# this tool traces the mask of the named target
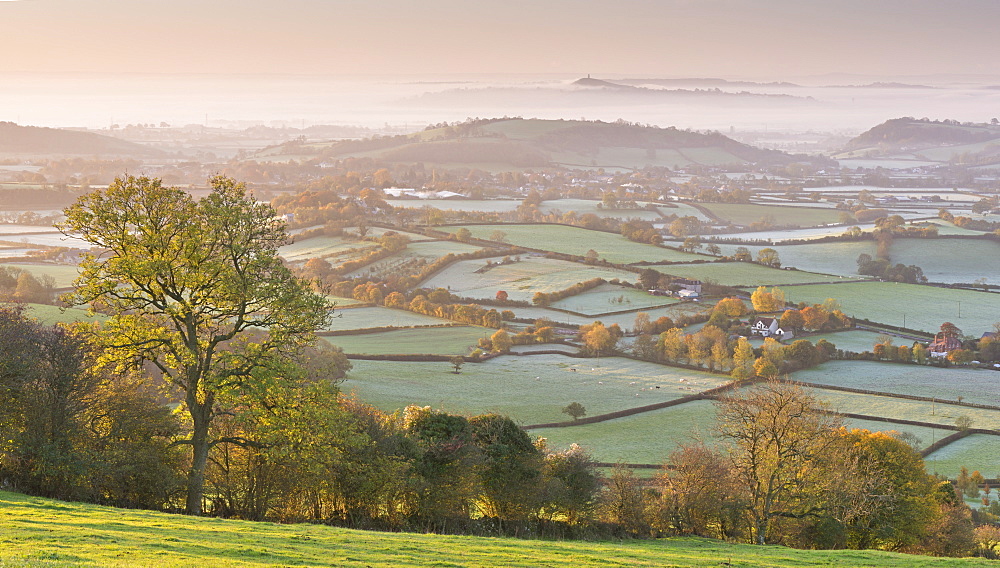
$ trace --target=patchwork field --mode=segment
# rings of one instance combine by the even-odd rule
[[[354,335],[327,337],[321,338],[341,348],[348,354],[400,354],[466,355],[474,348],[480,338],[492,335],[496,331],[488,328],[467,326],[455,326],[425,329],[409,329]]]
[[[737,225],[747,225],[759,221],[765,217],[773,218],[773,223],[780,226],[797,226],[806,227],[839,222],[840,212],[826,208],[787,207],[777,206],[731,203],[702,203],[702,207],[706,208],[718,217]]]
[[[905,568],[988,567],[996,563],[990,560],[937,558],[871,551],[810,551],[771,546],[736,545],[700,538],[678,538],[605,542],[532,540],[350,530],[315,524],[280,524],[197,517],[62,502],[0,491],[0,530],[4,536],[0,554],[0,565],[15,567],[44,566],[53,568],[157,566],[163,568],[296,566],[341,567],[392,566],[403,568],[420,568],[434,566],[501,566],[517,568],[544,566],[556,568],[693,566],[716,567],[722,558],[737,558],[743,568],[792,568],[821,564],[845,567]]]
[[[798,381],[900,394],[914,395],[954,401],[960,397],[967,402],[1000,406],[1000,372],[990,370],[932,367],[928,366],[857,361],[830,361],[813,368],[795,372],[791,378]]]
[[[572,296],[551,304],[550,307],[571,311],[586,316],[592,316],[625,310],[644,310],[671,305],[681,300],[662,296],[654,296],[643,290],[609,284],[605,284],[586,292]]]
[[[954,479],[964,465],[970,473],[979,470],[987,479],[995,479],[1000,478],[1000,436],[973,434],[969,436],[947,445],[927,456],[925,460],[928,471],[944,475]]]
[[[581,256],[585,256],[589,249],[598,253],[599,258],[615,263],[632,263],[641,261],[660,262],[682,262],[706,257],[677,251],[647,244],[632,242],[617,234],[589,230],[577,227],[558,225],[466,225],[474,237],[486,239],[495,231],[500,230],[507,233],[506,242],[519,246]],[[451,226],[440,229],[453,233],[461,227]]]
[[[573,211],[579,216],[586,214],[592,214],[602,217],[610,217],[626,219],[640,219],[650,221],[663,220],[658,210],[636,209],[610,209],[599,206],[602,201],[567,198],[555,200],[543,201],[539,206],[540,210],[547,213],[560,212],[564,214]],[[668,214],[672,211],[668,209],[663,209]],[[639,203],[640,207],[646,204]]]
[[[529,301],[536,292],[552,292],[565,289],[577,283],[596,278],[609,280],[614,278],[635,280],[636,275],[622,270],[591,266],[565,261],[535,257],[522,257],[521,261],[495,267],[480,273],[474,272],[485,266],[486,261],[481,259],[455,262],[420,285],[425,288],[448,288],[453,293],[472,298],[495,298],[496,293],[501,290],[506,291],[510,300]]]
[[[742,262],[712,262],[693,264],[676,264],[652,267],[663,273],[690,279],[695,279],[727,286],[750,286],[816,283],[840,281],[842,277],[814,273],[770,268],[757,264]]]
[[[386,410],[393,410],[410,404],[427,405],[450,412],[477,414],[493,411],[504,413],[523,424],[567,421],[571,418],[560,410],[573,401],[584,404],[588,415],[595,415],[678,398],[722,385],[729,381],[728,377],[668,367],[618,357],[581,359],[555,355],[528,355],[524,356],[503,356],[480,363],[466,363],[457,375],[448,362],[423,363],[356,360],[348,380],[341,386],[345,392],[356,391],[360,398]]]
[[[322,236],[303,239],[280,248],[279,253],[282,257],[291,262],[305,261],[314,258],[323,258],[334,264],[338,264],[352,257],[377,247],[375,243],[339,237]]]
[[[840,284],[827,284],[792,286],[783,289],[787,300],[793,302],[820,303],[829,297],[840,301],[844,314],[891,325],[902,326],[905,317],[905,327],[933,333],[938,331],[942,323],[949,321],[955,324],[966,334],[978,337],[984,332],[992,330],[993,323],[1000,319],[1000,294],[887,282],[851,282]]]
[[[670,454],[681,444],[693,442],[698,439],[711,442],[715,420],[715,407],[711,401],[694,401],[685,404],[608,421],[564,428],[544,428],[529,430],[530,435],[546,438],[552,448],[565,448],[574,442],[588,449],[597,461],[607,462],[648,463],[657,464],[666,462]]]
[[[402,310],[382,307],[361,307],[340,310],[336,311],[331,323],[326,330],[357,330],[391,326],[395,327],[418,326],[440,326],[452,324],[449,320]]]
[[[818,399],[827,403],[830,410],[834,411],[907,420],[919,421],[935,424],[954,426],[957,417],[966,416],[972,419],[972,426],[976,428],[1000,429],[1000,411],[964,407],[940,403],[909,400],[892,397],[850,393],[819,389],[810,389]]]
[[[388,271],[401,264],[412,259],[424,259],[428,264],[448,254],[459,254],[477,251],[480,247],[459,242],[439,240],[435,241],[410,242],[405,249],[357,270],[347,274],[349,278],[373,277]]]
[[[919,266],[931,282],[970,283],[982,278],[989,284],[1000,284],[1000,242],[980,239],[914,239],[896,238],[890,249],[891,262]],[[857,277],[857,258],[862,254],[876,255],[876,244],[872,241],[774,245],[783,266],[794,266],[800,270],[838,275]],[[732,255],[740,245],[728,244],[718,244],[723,255]],[[757,245],[744,245],[755,256],[763,246]],[[969,258],[975,258],[977,262],[969,262]]]

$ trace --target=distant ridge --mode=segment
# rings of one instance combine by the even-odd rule
[[[104,155],[127,156],[158,156],[164,153],[156,149],[119,139],[94,133],[33,126],[22,126],[12,122],[0,122],[0,152],[6,153],[46,155]]]

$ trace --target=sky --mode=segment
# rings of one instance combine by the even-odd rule
[[[887,77],[951,74],[1000,75],[995,26],[1000,19],[1000,0],[273,0],[0,0],[0,73],[111,73],[308,74],[342,76],[429,76],[463,74],[550,74],[656,77],[711,77],[774,79],[844,73]]]

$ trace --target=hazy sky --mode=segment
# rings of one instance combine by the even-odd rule
[[[364,74],[538,73],[652,76],[712,76],[778,78],[835,73],[857,73],[886,76],[949,73],[1000,75],[996,27],[1000,19],[1000,0],[307,0],[0,0],[0,72],[102,72]]]

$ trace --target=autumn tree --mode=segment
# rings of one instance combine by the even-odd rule
[[[756,544],[766,544],[773,522],[777,519],[803,517],[814,512],[823,489],[823,456],[837,440],[833,428],[839,424],[834,417],[820,411],[818,403],[813,396],[796,386],[778,382],[771,382],[721,398],[718,402],[718,430],[723,447],[728,453],[731,470],[737,483],[745,488],[752,535]]]
[[[759,286],[751,295],[751,300],[754,310],[758,312],[773,312],[781,309],[785,307],[785,297],[783,291],[776,287],[772,287],[769,291],[765,286]]]
[[[562,413],[568,414],[575,420],[576,420],[582,417],[586,414],[586,410],[584,406],[578,402],[573,402],[568,405],[562,409]]]
[[[89,305],[111,314],[107,321],[84,329],[89,339],[104,350],[100,363],[119,368],[140,368],[145,362],[154,365],[168,383],[179,389],[193,428],[185,441],[192,449],[185,510],[190,514],[201,514],[207,460],[212,447],[232,440],[210,437],[210,426],[219,412],[217,397],[265,375],[276,362],[287,359],[314,338],[312,334],[328,321],[331,305],[284,266],[276,251],[288,240],[284,225],[276,220],[274,209],[251,196],[243,184],[224,177],[211,178],[212,193],[199,201],[180,189],[163,187],[159,179],[128,176],[116,179],[108,188],[85,195],[65,211],[64,233],[83,239],[102,252],[84,256],[76,290],[65,298],[72,305]]]

